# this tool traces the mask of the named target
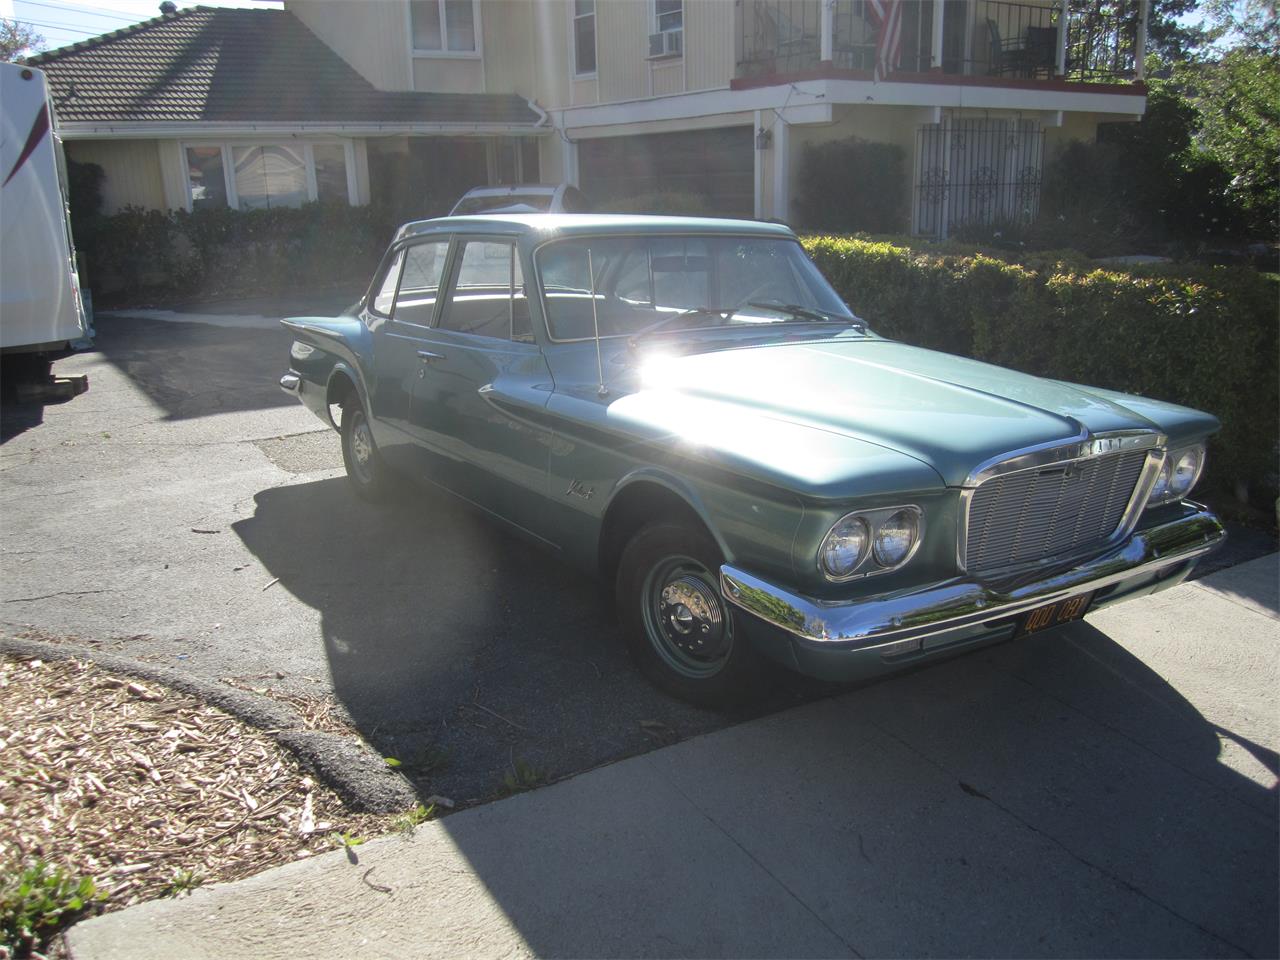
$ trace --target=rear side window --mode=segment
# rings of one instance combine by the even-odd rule
[[[405,249],[403,270],[395,302],[394,320],[398,321],[426,327],[431,324],[443,276],[448,248],[448,239],[440,239],[410,246]]]
[[[372,311],[383,316],[390,316],[404,255],[403,249],[398,251],[389,264],[382,279],[377,292],[372,299],[371,306]]]
[[[528,300],[520,260],[514,244],[506,241],[474,240],[464,242],[459,259],[456,279],[445,305],[441,328],[470,334],[520,342],[533,342]]]

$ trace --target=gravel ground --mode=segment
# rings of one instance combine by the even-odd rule
[[[0,658],[0,879],[16,876],[22,866],[41,859],[77,876],[93,877],[100,899],[92,909],[104,912],[162,896],[176,896],[198,885],[237,879],[410,823],[407,818],[353,813],[335,793],[301,769],[296,759],[265,734],[188,695],[106,672],[85,661]]]

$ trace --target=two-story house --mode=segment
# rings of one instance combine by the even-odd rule
[[[255,207],[333,198],[359,204],[384,199],[437,214],[473,184],[535,181],[573,183],[595,198],[611,200],[657,193],[691,193],[723,215],[792,220],[804,146],[852,136],[901,146],[909,172],[901,229],[940,235],[963,221],[1035,216],[1046,154],[1070,139],[1093,139],[1100,123],[1138,119],[1146,108],[1140,53],[1146,42],[1147,0],[464,0],[285,0],[283,10],[188,9],[31,59],[49,74],[69,156],[103,166],[108,210],[131,203],[153,208]]]

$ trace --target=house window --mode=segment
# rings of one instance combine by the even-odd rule
[[[654,6],[655,31],[660,33],[679,30],[683,29],[683,0],[653,0]]]
[[[476,9],[474,0],[410,0],[410,14],[414,52],[439,53],[473,53],[477,51]]]
[[[593,75],[596,71],[596,31],[595,0],[574,0],[573,21],[575,75]]]
[[[349,194],[345,147],[341,144],[315,144],[312,148],[314,163],[316,191],[316,199],[321,202],[334,202],[345,203],[349,202]]]
[[[307,170],[304,151],[301,146],[283,145],[234,147],[232,152],[235,175],[235,189],[240,209],[259,209],[300,206],[308,200]]]
[[[194,210],[229,206],[241,210],[299,206],[311,201],[353,203],[350,147],[343,143],[294,143],[205,144],[184,146],[187,169],[189,207]]]
[[[189,191],[193,210],[228,206],[228,197],[223,162],[223,152],[220,146],[186,147]]]

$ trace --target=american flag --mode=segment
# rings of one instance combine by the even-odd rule
[[[888,73],[899,65],[901,49],[902,17],[902,0],[868,0],[868,4],[874,24],[878,27],[879,33],[877,41],[874,80],[878,82],[884,80]]]

